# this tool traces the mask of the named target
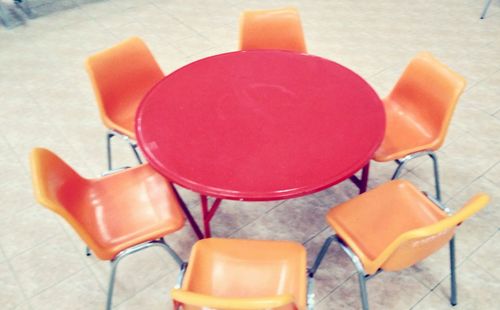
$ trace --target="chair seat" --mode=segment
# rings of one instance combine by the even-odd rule
[[[224,239],[211,238],[198,241],[193,248],[182,287],[183,290],[205,295],[226,298],[241,298],[264,297],[286,294],[292,294],[295,298],[295,303],[300,309],[304,309],[306,304],[306,267],[307,261],[305,248],[301,244],[293,242],[252,240]],[[296,309],[288,306],[280,309]],[[187,305],[185,309],[193,309]]]
[[[383,250],[392,242],[403,233],[408,231],[435,223],[448,216],[408,181],[399,179],[392,181],[331,209],[326,216],[327,221],[336,232],[339,237],[359,256],[365,256],[372,260],[376,259]]]
[[[165,179],[146,164],[95,180],[89,180],[79,196],[74,198],[76,202],[68,203],[71,208],[78,208],[71,211],[76,220],[88,233],[90,237],[95,243],[94,247],[88,244],[98,257],[107,260],[111,259],[121,251],[134,245],[162,237],[183,227],[185,219],[171,186]]]
[[[426,122],[420,120],[419,116],[403,109],[401,105],[389,99],[384,99],[384,106],[386,113],[386,127],[384,139],[381,145],[374,155],[374,160],[381,162],[389,161],[405,157],[406,155],[425,150],[435,150],[439,148],[443,141],[437,133],[433,133],[431,129],[425,127]]]

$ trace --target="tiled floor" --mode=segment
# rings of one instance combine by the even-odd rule
[[[500,1],[494,1],[485,20],[478,20],[484,2],[479,0],[405,1],[390,0],[370,1],[322,1],[154,0],[31,0],[36,19],[28,19],[15,8],[16,19],[22,23],[10,30],[0,27],[0,175],[0,309],[100,309],[104,306],[109,264],[84,255],[84,245],[67,225],[55,215],[35,203],[32,194],[27,156],[32,147],[41,146],[53,149],[85,176],[96,176],[105,169],[104,128],[100,122],[92,91],[83,66],[86,56],[136,34],[146,41],[166,73],[201,57],[237,49],[238,14],[245,8],[266,8],[293,5],[299,8],[302,15],[309,51],[346,65],[366,78],[381,96],[386,95],[411,57],[421,50],[428,50],[467,78],[468,85],[456,111],[446,144],[439,153],[446,203],[455,209],[475,192],[486,191],[493,196],[492,204],[460,227],[457,238],[458,256],[459,309],[497,309],[500,290],[500,211],[498,203],[500,194]],[[352,184],[346,182],[328,190],[303,198],[286,201],[260,203],[224,202],[213,224],[215,236],[296,240],[305,244],[311,261],[329,232],[322,216],[330,206],[354,196],[356,192]],[[368,283],[369,298],[372,309],[448,309],[449,279],[447,248],[404,272],[382,274]],[[165,253],[152,249],[123,260],[119,268],[114,303],[118,309],[170,309],[169,290],[175,280],[177,269]],[[353,268],[344,254],[334,247],[317,275],[316,296],[319,309],[359,308],[358,290]],[[404,175],[426,190],[431,190],[432,181],[429,162],[418,161]],[[167,238],[185,259],[195,238],[187,226],[180,232]],[[374,164],[369,185],[374,186],[386,180],[395,166]],[[135,162],[126,146],[117,144],[115,149],[121,163]],[[192,209],[198,211],[198,202],[194,194],[184,191]]]

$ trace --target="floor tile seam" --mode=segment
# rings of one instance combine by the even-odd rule
[[[169,274],[169,272],[168,272],[164,274],[158,273],[156,273],[156,278],[150,281],[149,282],[146,286],[134,292],[134,293],[117,303],[113,302],[113,308],[118,307],[136,296],[141,292],[154,285],[161,279]],[[116,276],[114,285],[114,294],[116,294],[116,289],[117,283],[119,280],[119,266],[118,264],[116,271]],[[99,280],[97,280],[99,286],[104,292],[104,294],[107,294],[108,288],[107,286],[103,289],[101,285]],[[107,276],[107,280],[109,280],[109,273]],[[94,273],[90,267],[92,273],[94,274]],[[115,297],[116,295],[112,296]],[[115,298],[112,299],[116,300]],[[96,277],[95,274],[94,277]]]
[[[315,238],[326,230],[330,228],[330,227],[325,220],[324,227],[320,229],[320,231],[315,234],[314,235],[303,242],[301,243],[304,245],[305,245],[311,241],[311,240]],[[332,231],[332,235],[336,233]]]
[[[162,8],[155,3],[153,3],[151,4],[159,9],[157,10],[159,10],[163,12],[176,21],[183,26],[187,27],[189,29],[200,36],[207,40],[211,42],[210,40],[197,30],[184,22],[176,16],[172,14],[167,10],[163,8]]]
[[[433,293],[432,290],[429,289],[427,293],[428,294],[426,294],[420,298],[417,302],[410,307],[409,308],[410,310],[415,308],[419,304],[428,296]]]
[[[319,305],[320,304],[324,301],[331,295],[349,281],[356,273],[356,271],[352,271],[346,278],[346,279],[339,284],[333,289],[326,294],[325,295],[325,296],[318,301],[315,302],[315,306]]]
[[[21,293],[24,303],[25,304],[29,304],[28,299],[29,299],[27,294],[26,293],[24,288],[19,280],[17,273],[15,272],[13,267],[10,261],[5,254],[5,253],[1,247],[0,245],[0,250],[3,252],[4,256],[6,259],[1,263],[6,263],[15,281],[18,288]],[[23,304],[23,302],[20,302],[22,303],[16,305],[16,307]],[[30,307],[31,309],[31,304]]]
[[[457,260],[455,265],[456,273],[458,274],[457,279],[459,276],[459,268],[462,266],[466,263],[472,263],[476,265],[473,260],[470,260],[471,256],[475,254],[476,251],[496,234],[496,232],[491,235],[491,236],[487,238],[488,239],[464,257],[461,261]],[[445,276],[431,288],[431,291],[435,291],[442,283],[450,277],[451,272],[447,272]]]
[[[253,224],[260,219],[264,217],[278,207],[283,204],[289,200],[283,200],[278,203],[262,214],[256,218],[252,221],[236,229],[236,230],[229,234],[229,237],[231,237],[235,235],[238,232],[242,230],[246,227],[251,226],[249,225]]]
[[[474,265],[474,266],[482,271],[490,277],[493,281],[493,282],[500,284],[500,276],[496,275],[494,274],[496,273],[491,272],[486,269],[481,265],[477,263],[472,260],[469,262]]]
[[[34,250],[35,249],[43,247],[47,244],[53,239],[57,238],[59,236],[56,232],[52,235],[47,237],[41,241],[39,242],[34,246],[23,250],[18,252],[11,256],[5,256],[8,261],[12,260],[22,255],[24,255],[30,251]],[[67,240],[70,241],[71,243],[71,240]]]
[[[32,300],[60,284],[81,272],[82,272],[87,269],[87,270],[91,269],[86,266],[74,272],[70,273],[69,273],[63,278],[59,281],[41,290],[32,296],[28,298],[27,299],[27,300],[31,306],[31,304]],[[97,281],[94,276],[94,279],[99,286],[99,281]],[[102,288],[99,287],[101,290],[102,292]],[[105,291],[102,293],[105,294]]]
[[[164,278],[163,276],[159,278],[155,280],[154,280],[149,284],[143,288],[139,290],[134,294],[128,298],[125,299],[121,301],[114,306],[114,308],[116,307],[118,308],[124,304],[128,301],[139,295],[141,293],[152,287],[162,280]],[[170,295],[170,291],[168,291],[164,294],[166,295],[168,299],[171,299]],[[174,289],[174,286],[177,284],[175,284],[169,289]],[[174,278],[177,278],[177,275],[173,275]],[[166,277],[170,275],[168,274],[164,276]],[[173,273],[173,272],[174,271],[170,272]]]
[[[481,245],[473,252],[475,253],[471,253],[470,257],[470,261],[480,268],[485,272],[491,275],[496,280],[500,283],[500,275],[496,276],[495,275],[495,274],[490,272],[483,267],[483,266],[478,263],[475,262],[473,258],[473,256],[485,246],[487,245],[485,244],[494,238],[495,238],[498,233],[500,236],[500,227],[499,227],[496,232],[492,235]]]
[[[446,200],[445,205],[454,200],[455,200],[458,195],[465,192],[465,190],[475,182],[484,177],[485,177],[486,173],[492,169],[497,163],[494,163],[493,165],[488,168],[480,175],[476,177],[471,181],[462,186],[458,187],[457,188],[454,192],[450,193],[448,193],[449,197],[447,201]]]
[[[0,134],[1,138],[3,141],[8,147],[11,154],[15,155],[16,159],[15,158],[16,163],[20,166],[24,173],[29,176],[31,172],[26,166],[24,162],[20,159],[25,158],[27,158],[29,154],[24,154],[24,156],[19,156],[19,155],[15,150],[10,142],[6,137],[6,132],[2,131],[1,126],[0,128]]]
[[[7,262],[12,273],[13,274],[17,284],[20,289],[24,299],[29,306],[31,308],[32,308],[31,304],[31,300],[35,297],[39,295],[53,287],[65,281],[74,275],[80,272],[86,268],[88,268],[86,266],[80,269],[66,275],[59,281],[41,290],[35,294],[29,297],[27,293],[26,294],[26,289],[21,283],[19,280],[17,272],[15,272],[9,259]]]

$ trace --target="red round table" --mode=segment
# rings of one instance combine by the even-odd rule
[[[201,194],[206,234],[209,235],[209,222],[222,199],[247,200],[274,200],[303,196],[329,187],[351,177],[362,191],[366,190],[369,162],[382,140],[385,126],[385,115],[381,101],[375,92],[360,76],[339,64],[316,56],[276,50],[240,51],[213,56],[196,61],[181,68],[162,79],[143,99],[136,116],[136,131],[138,143],[146,158],[153,167],[171,181]],[[208,208],[207,195],[217,198],[212,208]],[[364,166],[362,180],[352,176]],[[186,208],[188,218],[193,225],[189,212]]]

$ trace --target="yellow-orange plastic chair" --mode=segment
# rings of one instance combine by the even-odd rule
[[[450,247],[451,295],[450,301],[453,306],[457,304],[455,266],[455,251],[454,236],[457,226],[484,207],[489,201],[489,197],[485,194],[478,194],[468,201],[465,206],[453,215],[448,214],[449,210],[434,199],[426,196],[406,180],[399,179],[391,181],[331,209],[326,216],[327,221],[336,234],[327,239],[319,253],[313,266],[310,270],[310,276],[314,276],[332,241],[337,241],[350,258],[357,269],[363,309],[368,309],[368,301],[366,287],[366,281],[382,270],[395,271],[401,270],[417,263],[433,253],[448,243]]]
[[[172,290],[172,297],[175,309],[181,308],[185,310],[202,309],[238,310],[249,309],[306,309],[307,297],[312,302],[312,295],[305,296],[308,288],[306,270],[306,250],[300,243],[281,241],[222,239],[211,238],[198,241],[193,247],[187,268],[181,270],[181,277],[176,289]]]
[[[296,8],[280,8],[282,9],[259,10],[247,10],[242,13],[240,19],[240,50],[263,49],[274,49],[287,50],[306,53],[306,46],[303,31],[299,14]]]
[[[108,169],[112,171],[111,139],[115,136],[121,137],[129,143],[139,163],[143,163],[137,149],[135,130],[135,116],[137,108],[145,94],[159,81],[165,76],[145,43],[139,37],[132,37],[113,47],[90,56],[86,62],[86,68],[94,90],[102,121],[109,130],[106,136]]]
[[[107,309],[111,309],[114,284],[117,265],[121,259],[128,255],[152,246],[160,246],[166,250],[181,267],[183,262],[165,242],[163,237],[183,227],[185,219],[169,182],[156,172],[147,164],[139,166],[96,179],[84,179],[50,150],[36,147],[31,154],[31,167],[35,196],[39,203],[63,217],[76,231],[81,238],[98,258],[111,261],[111,272],[108,291]]]
[[[381,145],[374,155],[374,160],[382,162],[395,160],[398,166],[391,179],[396,179],[400,174],[404,166],[412,159],[423,156],[429,156],[433,162],[436,196],[437,200],[441,200],[440,184],[437,158],[435,151],[440,148],[444,141],[455,106],[466,85],[464,78],[441,63],[428,52],[421,52],[412,60],[390,94],[384,101],[384,105],[386,113],[386,129],[384,138]]]

